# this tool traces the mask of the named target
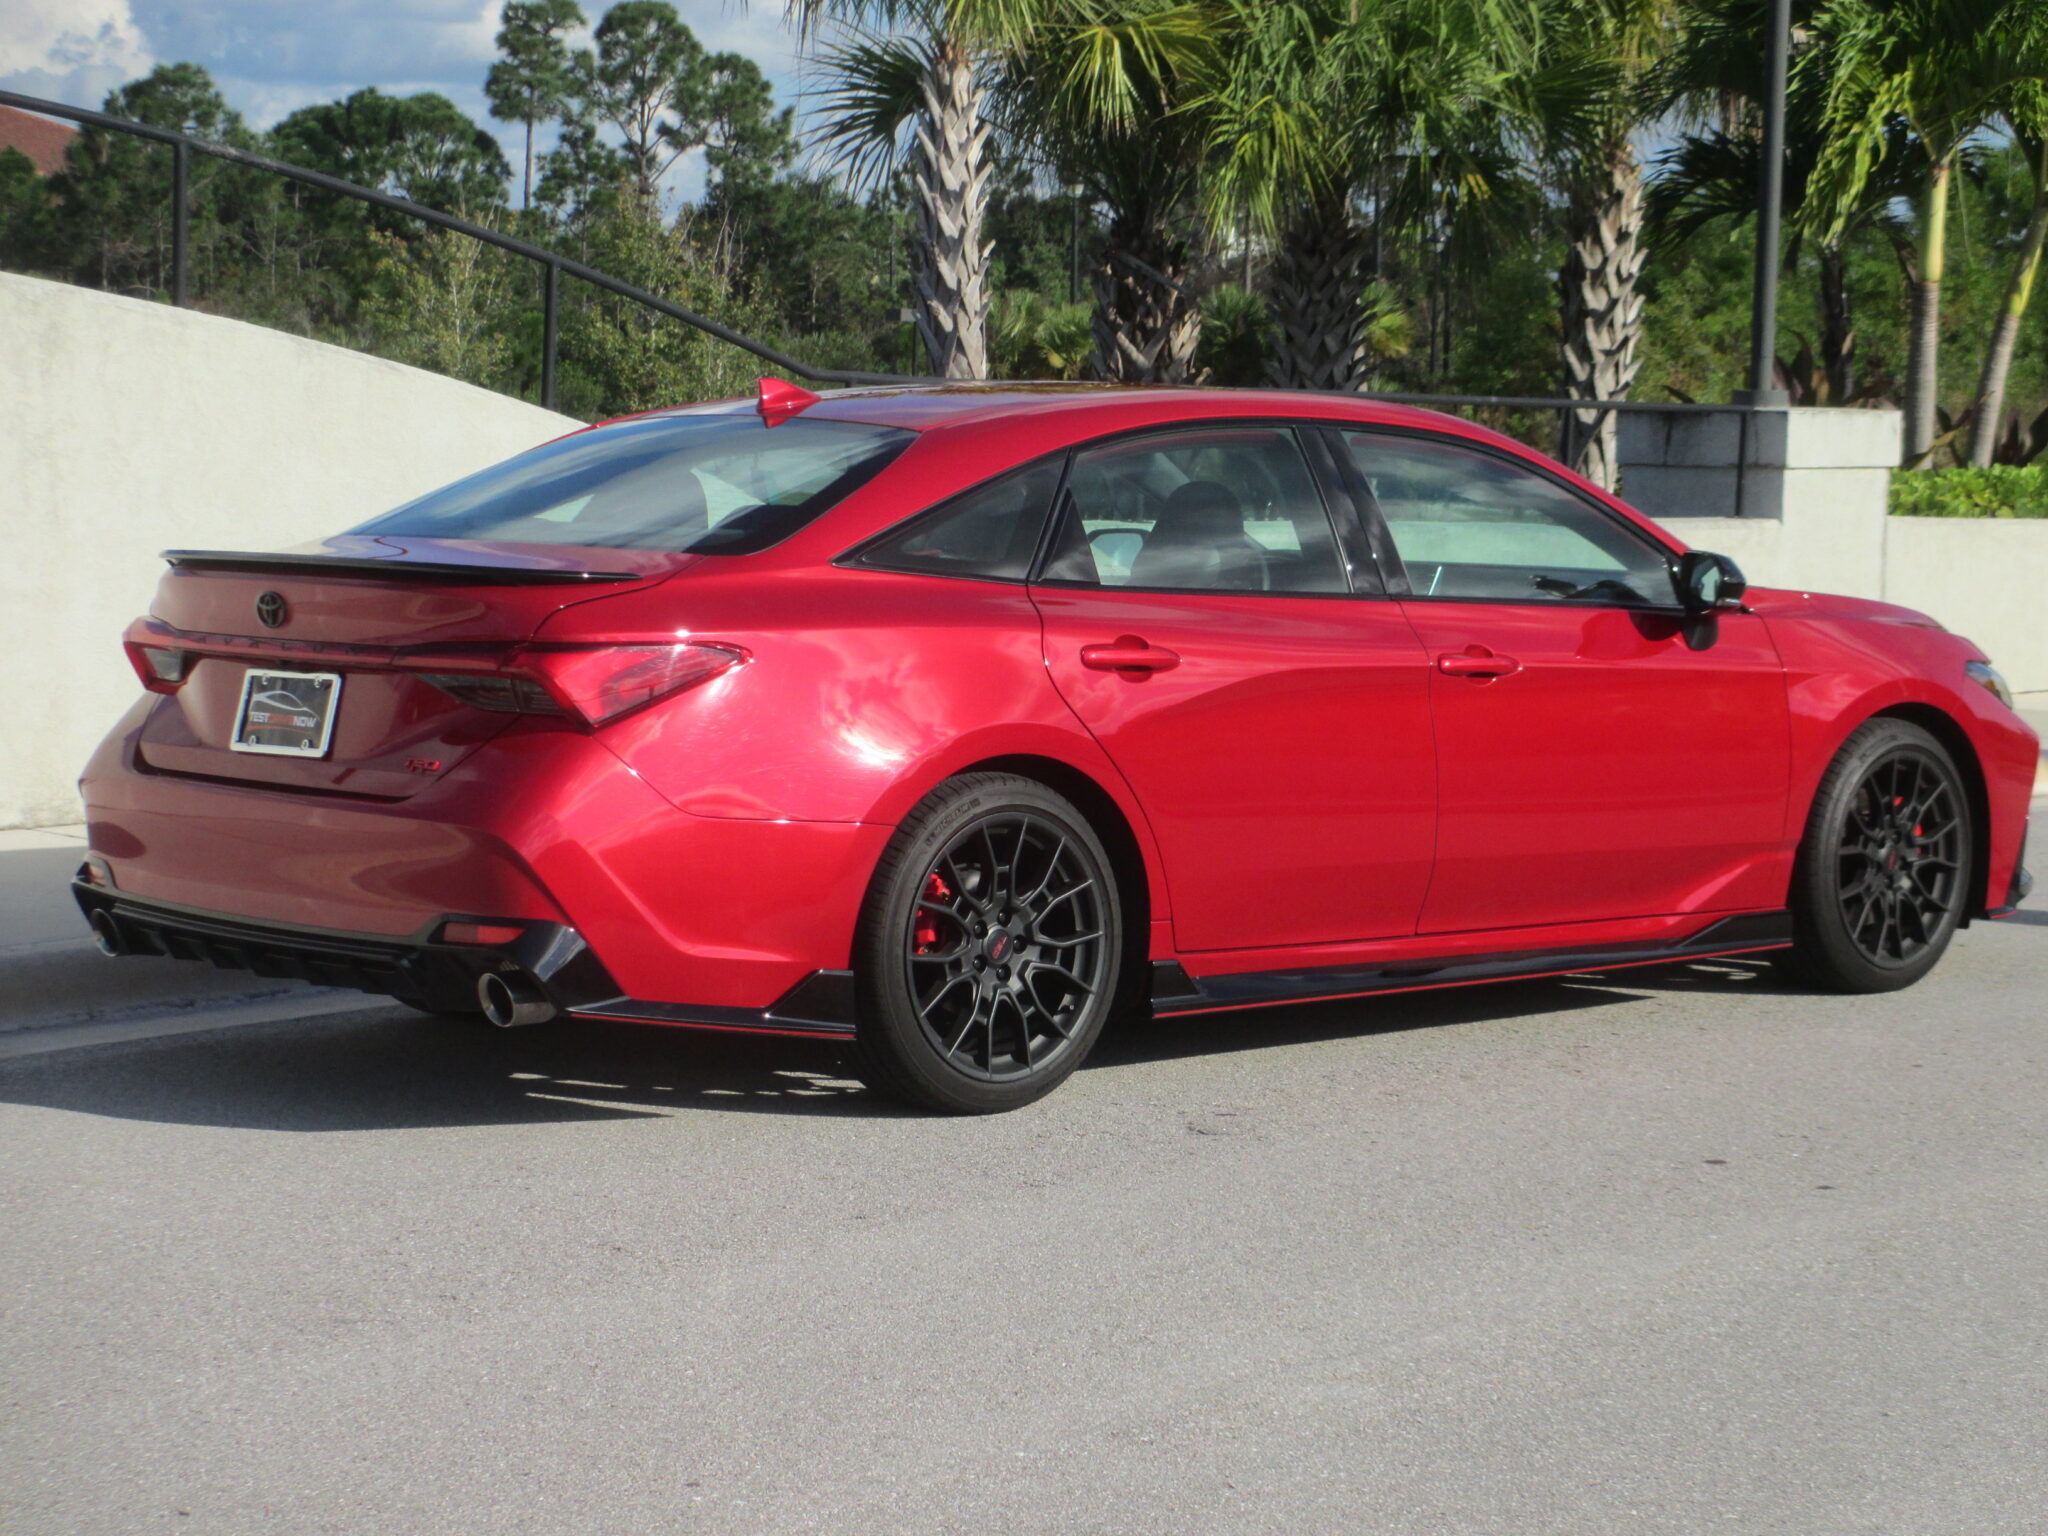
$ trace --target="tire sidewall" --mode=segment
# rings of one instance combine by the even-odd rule
[[[1124,914],[1113,862],[1087,819],[1065,798],[1038,782],[1013,775],[975,774],[948,781],[903,822],[883,855],[863,908],[854,954],[859,1019],[857,1041],[862,1056],[887,1089],[923,1105],[955,1113],[993,1113],[1021,1107],[1051,1092],[1076,1070],[1092,1049],[1114,1007],[1125,943]],[[912,915],[928,867],[959,832],[984,816],[1024,812],[1052,824],[1087,853],[1101,886],[1107,972],[1057,1061],[1020,1079],[993,1083],[971,1078],[946,1062],[923,1032],[902,957]]]
[[[1794,919],[1800,957],[1812,977],[1851,992],[1889,991],[1909,986],[1928,973],[1942,958],[1967,908],[1974,872],[1974,844],[1969,825],[1970,801],[1965,780],[1949,751],[1930,733],[1906,720],[1884,719],[1868,721],[1849,737],[1822,780],[1801,846],[1795,883]],[[1940,766],[1964,821],[1956,881],[1957,896],[1928,946],[1909,960],[1894,965],[1873,960],[1855,944],[1838,900],[1839,871],[1835,856],[1850,802],[1865,778],[1886,759],[1903,751],[1915,751]]]

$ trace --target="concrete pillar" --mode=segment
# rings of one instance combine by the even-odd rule
[[[1634,411],[1619,415],[1618,443],[1624,499],[1664,523],[1691,546],[1730,555],[1756,585],[1824,590],[1868,597],[1883,596],[1888,482],[1900,455],[1902,417],[1897,410],[1792,407],[1740,415]]]

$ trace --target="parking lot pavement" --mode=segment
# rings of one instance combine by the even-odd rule
[[[51,1536],[148,1532],[879,1532],[1866,1533],[2037,1532],[2048,1501],[2048,1148],[2044,914],[1968,931],[1939,972],[1912,992],[1858,999],[1805,995],[1761,965],[1726,962],[1128,1027],[1051,1100],[996,1120],[927,1119],[872,1103],[828,1050],[619,1027],[487,1032],[422,1021],[389,1008],[0,1061],[1,1530]]]
[[[234,1007],[249,1017],[320,1006],[333,997],[331,991],[165,959],[134,957],[115,962],[100,954],[70,893],[70,880],[87,852],[82,826],[24,831],[0,831],[0,1055],[25,1032],[99,1025],[113,1033],[145,1030],[155,1023],[170,1029],[212,1010]]]

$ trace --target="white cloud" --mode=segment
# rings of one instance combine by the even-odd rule
[[[112,88],[150,69],[155,57],[126,0],[5,0],[0,5],[0,86],[81,106],[98,107]]]
[[[492,59],[503,0],[0,0],[0,86],[85,106],[99,106],[109,90],[163,61],[189,61],[207,68],[233,107],[254,127],[265,128],[299,108],[371,86],[396,94],[436,90],[502,139],[509,157],[517,157],[516,133],[489,118],[481,86]],[[755,60],[770,80],[779,103],[803,109],[803,77],[796,30],[787,22],[784,0],[673,0],[681,17],[709,50],[739,52]],[[702,183],[701,156],[691,155],[672,174],[669,185],[681,195],[695,196]],[[582,0],[593,24],[606,10],[605,0]]]

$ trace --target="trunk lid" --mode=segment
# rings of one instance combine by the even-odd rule
[[[172,551],[149,619],[130,632],[131,641],[184,655],[183,680],[150,712],[138,739],[140,765],[150,770],[299,790],[394,800],[406,798],[437,779],[519,717],[461,703],[425,678],[440,662],[455,671],[509,653],[566,606],[659,583],[698,558],[668,552],[344,535],[286,553]],[[328,750],[321,757],[261,754],[233,748],[247,675],[251,669],[340,675]]]

